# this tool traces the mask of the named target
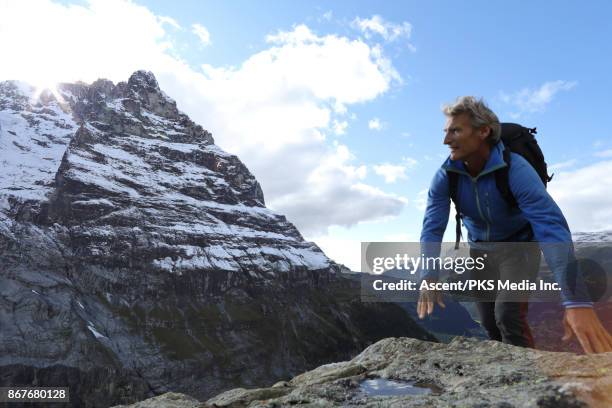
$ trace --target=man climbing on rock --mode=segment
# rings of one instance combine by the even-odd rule
[[[564,341],[575,335],[586,353],[612,352],[612,337],[601,323],[595,312],[578,273],[573,275],[574,286],[567,284],[573,280],[568,277],[575,263],[571,233],[562,212],[546,190],[545,183],[548,179],[543,157],[539,156],[544,167],[543,177],[529,160],[501,142],[502,127],[496,115],[482,101],[470,96],[465,96],[444,107],[443,112],[447,118],[443,143],[450,148],[450,156],[436,173],[430,186],[420,242],[424,256],[435,257],[440,255],[441,242],[448,222],[451,197],[457,210],[457,223],[461,219],[467,230],[471,256],[476,257],[487,253],[486,273],[499,279],[535,279],[539,268],[541,247],[545,259],[561,289],[562,304],[565,308],[563,323],[565,330]],[[494,293],[494,298],[476,302],[481,322],[491,339],[526,347],[533,347],[533,340],[527,321],[528,298],[518,300],[508,291],[500,290]],[[441,292],[423,289],[418,297],[417,312],[421,319],[433,312],[435,303],[444,308]],[[439,270],[421,270],[422,279],[428,282],[438,281]],[[539,245],[520,245],[535,240]],[[458,224],[456,236],[459,240],[460,228]]]

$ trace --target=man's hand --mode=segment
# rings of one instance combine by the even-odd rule
[[[565,312],[563,323],[564,323],[565,334],[561,340],[568,341],[575,335],[586,353],[591,353],[612,352],[612,337],[603,326],[592,308],[567,308]]]
[[[432,315],[434,308],[434,302],[438,304],[440,307],[445,308],[445,304],[443,302],[442,293],[438,291],[422,290],[419,295],[419,298],[417,304],[417,312],[419,319],[423,319],[427,315]]]

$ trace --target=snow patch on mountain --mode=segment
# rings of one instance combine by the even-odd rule
[[[53,187],[54,178],[64,153],[77,127],[72,115],[63,108],[56,99],[42,100],[44,99],[33,100],[34,89],[22,83],[10,81],[0,83],[0,162],[2,169],[0,177],[0,195],[9,195],[24,200],[43,200]]]

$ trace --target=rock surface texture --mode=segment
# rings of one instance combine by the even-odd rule
[[[57,91],[36,95],[32,87],[12,81],[0,83],[0,354],[0,385],[69,386],[73,406],[105,406],[132,402],[170,391],[181,391],[203,400],[229,388],[264,385],[331,361],[349,358],[374,341],[392,335],[434,339],[396,305],[360,303],[358,283],[342,278],[341,267],[331,262],[315,244],[304,240],[296,228],[282,216],[266,208],[260,184],[236,156],[227,153],[215,145],[211,134],[190,120],[161,89],[151,72],[138,71],[126,82],[97,81],[92,84],[62,84]]]
[[[518,408],[529,407],[551,408],[612,407],[612,354],[579,356],[571,353],[556,353],[531,350],[495,342],[457,337],[449,344],[435,343],[405,338],[386,338],[369,347],[350,361],[325,365],[268,388],[231,390],[199,404],[185,395],[169,394],[135,404],[130,407],[148,408],[170,406],[179,408],[196,407],[414,407]],[[416,388],[427,389],[427,393],[414,393],[410,395],[368,395],[360,384],[373,380],[415,384]]]

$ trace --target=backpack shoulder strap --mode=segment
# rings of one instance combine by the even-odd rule
[[[453,171],[447,171],[448,180],[449,184],[449,196],[453,203],[457,206],[458,201],[457,197],[457,193],[458,181],[459,174]]]
[[[459,210],[459,204],[457,190],[458,186],[459,174],[455,172],[451,171],[447,171],[447,173],[449,184],[449,196],[453,203],[455,207],[456,215],[455,214],[456,228],[456,236],[455,249],[458,249],[462,234],[461,233],[461,214]]]
[[[513,208],[518,207],[518,204],[511,190],[509,182],[509,174],[511,163],[511,153],[510,148],[506,147],[503,152],[503,159],[507,166],[499,170],[494,172],[495,178],[496,186],[498,190],[508,205]]]

